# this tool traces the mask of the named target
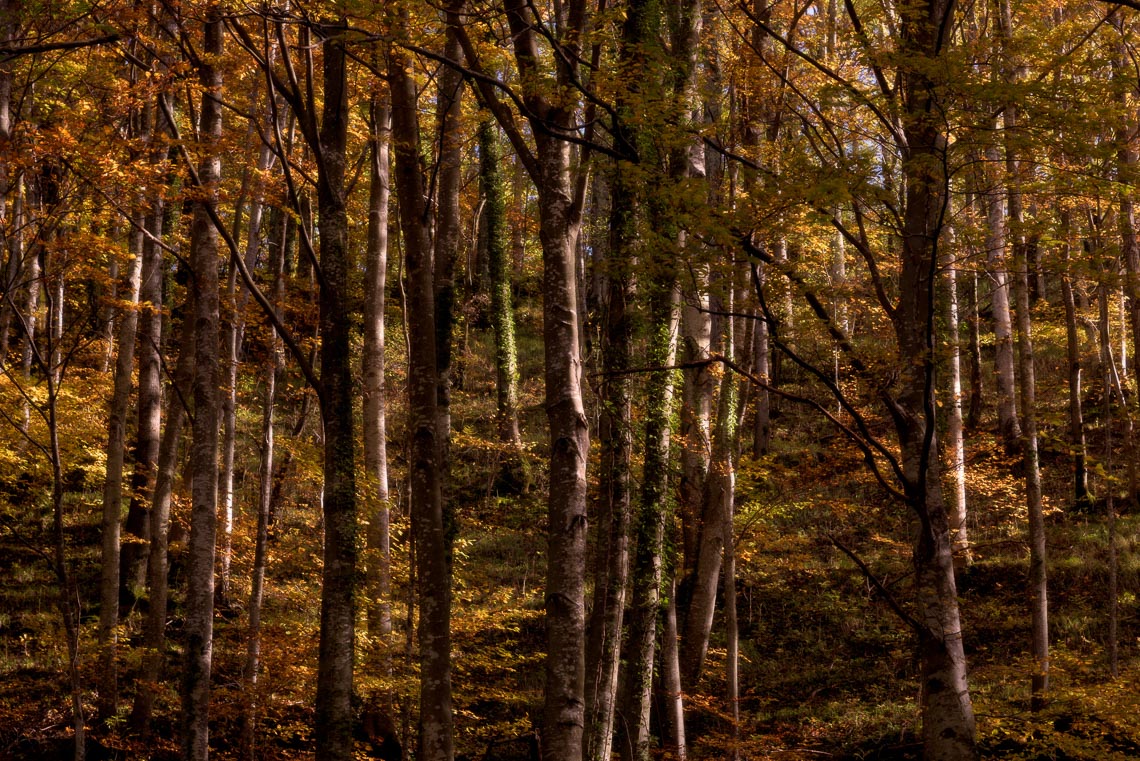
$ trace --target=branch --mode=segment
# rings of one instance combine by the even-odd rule
[[[202,205],[215,229],[225,242],[230,252],[230,258],[239,271],[244,285],[258,303],[270,323],[280,336],[297,362],[305,378],[314,389],[323,408],[325,404],[324,388],[303,351],[292,335],[285,327],[275,309],[254,281],[232,237],[220,218],[214,205],[208,202],[202,201]],[[185,145],[177,136],[177,130],[165,99],[160,99],[172,130],[176,133],[175,138],[193,187],[200,189],[204,189],[196,169]]]
[[[868,580],[882,596],[892,610],[917,634],[921,636],[927,631],[926,627],[904,610],[898,601],[878,578],[874,575],[866,564],[851,550],[832,534],[828,533],[827,537],[832,543],[836,547],[854,562]]]
[[[906,502],[905,495],[889,484],[879,470],[878,462],[875,458],[875,451],[886,460],[898,482],[904,485],[908,483],[902,467],[894,456],[871,432],[869,426],[857,409],[850,403],[835,381],[780,340],[776,321],[772,316],[764,296],[758,268],[754,263],[751,274],[759,303],[769,325],[770,341],[796,364],[818,380],[838,402],[844,412],[851,416],[859,431],[859,437],[853,439],[864,453],[866,463],[876,479],[888,493]],[[882,396],[889,409],[893,402],[884,392]],[[816,402],[815,407],[831,419],[831,415]]]
[[[904,153],[908,150],[905,137],[897,128],[893,121],[860,90],[852,83],[813,56],[801,50],[759,18],[751,9],[744,7],[742,9],[746,16],[763,31],[778,42],[789,52],[798,57],[839,85],[863,105],[869,109],[891,135],[900,151]]]
[[[118,42],[122,37],[118,34],[113,34],[89,40],[80,40],[20,46],[0,46],[0,62],[5,62],[13,60],[22,56],[62,50],[68,50],[112,44]]]

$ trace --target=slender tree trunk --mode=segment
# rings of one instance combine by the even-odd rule
[[[346,149],[349,116],[345,49],[338,26],[322,26],[324,56],[322,65],[323,105],[318,138],[321,158],[317,182],[321,280],[319,300],[320,354],[322,397],[324,494],[323,503],[324,533],[320,637],[316,705],[316,756],[331,761],[347,761],[353,757],[353,716],[351,704],[355,643],[355,600],[357,561],[356,537],[357,521],[353,418],[353,399],[349,278],[352,265],[348,237],[345,189]]]
[[[40,256],[42,246],[30,245],[24,251],[24,276],[27,287],[23,308],[24,320],[23,377],[27,382],[31,377],[38,322],[40,294],[43,284]],[[26,399],[22,406],[22,430],[27,432],[30,420],[30,408]]]
[[[737,604],[736,591],[735,541],[733,529],[734,501],[731,491],[726,501],[728,516],[725,527],[723,571],[726,642],[726,651],[725,676],[732,736],[729,757],[735,761],[740,758],[740,728],[739,633],[736,608]]]
[[[684,705],[679,656],[679,639],[677,616],[675,570],[670,568],[667,592],[669,596],[665,606],[661,639],[662,701],[666,730],[665,755],[683,761],[687,755],[687,748],[684,715]]]
[[[1120,373],[1128,376],[1128,333],[1131,328],[1133,347],[1133,389],[1140,389],[1140,241],[1137,234],[1134,194],[1133,187],[1137,179],[1140,154],[1134,145],[1140,131],[1136,115],[1130,104],[1135,99],[1138,89],[1130,72],[1132,54],[1127,44],[1122,41],[1119,52],[1113,63],[1113,79],[1122,82],[1121,101],[1122,111],[1126,116],[1123,124],[1117,129],[1118,152],[1117,156],[1120,197],[1118,221],[1121,238],[1121,257],[1124,263],[1125,275],[1121,288],[1121,352]],[[1129,455],[1127,465],[1129,502],[1135,507],[1140,501],[1136,458]],[[1140,407],[1134,399],[1128,406],[1129,434],[1125,443],[1127,452],[1132,453],[1134,443],[1131,433],[1131,423]],[[1113,24],[1118,26],[1122,35],[1128,35],[1125,19],[1115,11]]]
[[[124,599],[135,599],[146,584],[150,519],[156,466],[159,455],[161,435],[162,333],[163,278],[162,251],[155,241],[162,240],[164,205],[159,197],[146,217],[146,226],[150,235],[143,240],[138,339],[138,422],[134,450],[134,468],[131,481],[131,494],[124,530],[133,540],[122,544],[120,580],[120,596]]]
[[[7,245],[0,249],[0,256],[5,256],[6,263],[1,284],[4,293],[12,292],[18,278],[20,261],[17,232],[18,226],[14,223],[13,214],[15,203],[8,199],[14,188],[19,189],[19,178],[12,171],[8,161],[0,162],[0,230]],[[12,125],[12,87],[13,81],[10,61],[0,62],[0,150],[6,154],[10,149]],[[7,366],[13,306],[5,299],[0,305],[0,367]],[[15,25],[10,17],[12,0],[0,0],[0,45],[7,46],[11,44],[15,30]]]
[[[117,340],[114,385],[109,413],[106,467],[103,494],[101,576],[101,596],[99,624],[100,659],[99,716],[104,722],[114,719],[118,706],[117,626],[119,621],[120,523],[122,516],[123,478],[126,444],[126,427],[132,387],[143,252],[143,236],[136,232],[131,235],[129,248],[132,258],[128,274],[127,296],[119,326]]]
[[[663,576],[665,531],[668,518],[670,440],[674,393],[672,376],[669,372],[652,373],[647,379],[646,400],[645,450],[641,492],[633,519],[633,543],[632,584],[622,705],[622,721],[619,727],[621,757],[627,761],[643,761],[650,757],[650,710]],[[650,366],[667,367],[675,360],[679,293],[664,276],[654,287],[650,299],[651,328],[646,358]],[[667,678],[666,690],[676,696],[667,715],[676,723],[669,725],[681,732],[677,746],[683,748],[683,714],[680,707],[680,668],[676,657],[677,639],[675,598],[670,598],[669,606],[672,611],[672,641],[668,634],[669,623],[667,610],[664,662],[666,675],[676,676],[676,683]]]
[[[752,453],[754,458],[759,458],[767,454],[771,439],[771,414],[768,388],[754,388],[755,412],[753,431]],[[754,372],[759,379],[767,383],[771,383],[771,355],[768,324],[762,315],[757,314],[755,321],[753,339]],[[762,264],[757,264],[757,278],[762,284],[764,276]]]
[[[991,282],[991,301],[995,347],[995,367],[998,396],[997,406],[999,439],[1008,452],[1017,451],[1020,434],[1016,405],[1015,367],[1008,267],[1006,261],[1007,233],[1004,206],[1005,195],[1001,190],[1000,184],[996,182],[985,192],[987,272]],[[993,174],[997,173],[996,167],[1000,160],[997,145],[987,151],[987,161],[995,167]]]
[[[962,400],[957,276],[959,267],[952,252],[945,268],[947,295],[947,324],[949,352],[949,378],[950,400],[947,433],[948,438],[947,449],[949,454],[953,481],[953,500],[949,514],[952,547],[956,556],[968,565],[971,561],[967,529],[966,475],[962,407]]]
[[[980,316],[978,310],[978,272],[970,270],[967,291],[967,319],[968,331],[970,392],[965,425],[967,431],[976,431],[980,425],[983,402],[983,390],[980,327]]]
[[[921,702],[922,732],[925,757],[931,761],[971,760],[977,757],[974,714],[969,692],[948,519],[941,489],[936,433],[934,342],[935,276],[937,269],[937,248],[943,222],[947,179],[941,172],[944,140],[938,101],[940,90],[931,77],[943,45],[940,30],[953,23],[953,6],[951,0],[930,0],[901,10],[903,55],[919,62],[905,66],[901,74],[900,101],[906,108],[903,127],[907,152],[901,168],[905,185],[898,304],[893,319],[898,344],[900,368],[897,397],[889,404],[898,437],[906,499],[920,522],[914,556],[922,689]]]
[[[1019,361],[1023,471],[1025,482],[1030,556],[1029,565],[1029,581],[1031,600],[1032,651],[1035,663],[1031,682],[1033,711],[1044,707],[1049,681],[1049,645],[1046,541],[1037,435],[1035,374],[1031,326],[1028,259],[1023,247],[1015,260],[1017,269],[1014,281],[1014,288],[1017,305],[1018,357]]]
[[[480,164],[480,182],[483,205],[482,222],[491,291],[491,318],[495,341],[495,352],[498,430],[500,441],[521,448],[518,414],[518,363],[511,289],[511,269],[508,257],[506,234],[506,198],[499,170],[500,155],[494,122],[484,118],[479,128]]]
[[[281,341],[275,330],[271,332],[268,357],[265,363],[265,386],[264,390],[258,496],[258,504],[254,556],[249,602],[246,653],[243,675],[245,702],[243,706],[241,748],[242,755],[250,761],[256,758],[256,729],[258,717],[261,640],[261,615],[268,558],[268,531],[273,485],[276,387],[278,374],[283,370]],[[284,244],[274,247],[271,269],[274,278],[273,305],[280,316],[285,296],[284,265]]]
[[[365,298],[363,364],[363,416],[365,471],[367,480],[374,484],[375,510],[369,519],[366,537],[368,552],[367,571],[370,603],[367,612],[369,634],[384,639],[384,647],[388,647],[387,637],[391,634],[390,520],[387,448],[385,366],[385,315],[390,181],[389,142],[391,127],[390,108],[374,98],[371,104],[372,144],[367,256],[365,274]]]
[[[48,420],[50,461],[52,473],[53,557],[53,564],[59,591],[59,603],[68,653],[68,666],[67,670],[72,713],[73,745],[72,761],[84,761],[86,754],[85,714],[81,672],[80,640],[81,610],[78,587],[73,569],[67,559],[64,519],[62,458],[59,437],[58,400],[58,388],[49,373],[47,412]]]
[[[716,428],[713,434],[712,455],[703,493],[698,549],[690,583],[691,596],[684,618],[681,647],[681,671],[683,684],[690,690],[696,685],[702,673],[712,626],[724,548],[728,502],[732,497],[734,478],[732,459],[732,448],[735,437],[736,389],[735,377],[726,373],[722,379],[718,403]]]
[[[168,551],[171,508],[180,442],[186,414],[185,404],[193,401],[191,392],[195,363],[195,296],[193,288],[188,288],[187,300],[183,310],[184,315],[179,334],[179,353],[171,389],[168,394],[165,426],[162,433],[153,494],[151,501],[147,571],[148,608],[144,628],[145,652],[131,719],[132,728],[145,735],[149,734],[155,699],[160,682],[165,653],[165,631],[168,603]]]
[[[627,166],[617,165],[611,185],[611,203],[608,240],[601,275],[603,321],[601,344],[602,365],[601,406],[598,434],[601,449],[597,519],[593,605],[587,633],[586,666],[587,681],[585,732],[585,756],[588,761],[608,761],[612,751],[613,723],[624,612],[629,580],[629,564],[632,436],[631,379],[628,373],[632,349],[632,271],[635,265],[633,247],[637,233],[636,206],[638,197]],[[631,8],[631,20],[637,11]]]
[[[709,466],[710,448],[710,423],[714,382],[707,365],[700,365],[684,371],[681,399],[680,430],[681,458],[681,474],[678,488],[682,521],[683,545],[683,567],[687,572],[696,566],[704,483]],[[706,278],[701,277],[696,285],[698,292],[685,295],[682,311],[682,345],[681,358],[684,363],[698,363],[708,358],[712,339],[712,319],[709,307]],[[687,586],[682,586],[682,595],[688,590]]]
[[[190,457],[192,505],[188,558],[188,582],[186,600],[186,638],[182,701],[183,753],[186,761],[205,761],[209,751],[209,707],[213,644],[214,573],[218,471],[219,373],[219,291],[217,232],[205,207],[216,200],[216,186],[222,176],[218,142],[222,135],[222,72],[218,65],[223,47],[224,25],[220,7],[214,4],[207,9],[204,30],[204,56],[199,67],[202,94],[199,134],[206,150],[198,169],[199,179],[209,195],[195,203],[190,245],[191,285],[195,293],[195,364],[193,378],[194,418]]]
[[[454,66],[443,66],[438,77],[438,90],[436,94],[436,117],[439,145],[433,261],[433,279],[438,400],[437,406],[441,477],[441,486],[445,491],[449,466],[451,373],[455,291],[454,270],[460,247],[460,221],[459,198],[462,181],[462,138],[461,108],[464,83],[461,72]],[[448,61],[462,61],[462,51],[452,23],[447,28],[443,54]],[[464,0],[449,0],[446,12],[458,18],[463,12]],[[445,515],[445,522],[453,519]]]
[[[1099,288],[1099,322],[1100,356],[1103,373],[1104,391],[1104,479],[1108,553],[1108,656],[1110,676],[1115,679],[1119,673],[1119,602],[1118,557],[1116,542],[1116,516],[1115,497],[1117,489],[1113,476],[1113,395],[1118,385],[1114,378],[1116,371],[1111,349],[1108,298],[1107,267],[1102,267],[1102,278]]]
[[[1073,484],[1074,506],[1087,506],[1090,501],[1087,464],[1087,451],[1082,402],[1082,373],[1081,350],[1077,326],[1077,312],[1073,288],[1069,237],[1071,230],[1071,216],[1069,210],[1061,210],[1061,236],[1060,253],[1062,270],[1061,275],[1061,292],[1065,315],[1068,380],[1069,442],[1073,465]]]
[[[418,758],[427,761],[450,761],[453,754],[450,659],[450,571],[442,495],[441,446],[437,402],[437,352],[431,252],[425,223],[424,182],[419,159],[419,131],[416,113],[416,93],[410,62],[400,48],[393,46],[388,53],[392,100],[392,132],[395,155],[395,172],[407,271],[406,313],[409,350],[409,417],[411,510],[416,545],[420,616],[418,635],[420,668],[420,729]],[[401,16],[402,32],[407,34],[407,17]]]

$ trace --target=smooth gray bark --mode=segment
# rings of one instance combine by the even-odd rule
[[[120,526],[123,503],[123,475],[126,451],[126,429],[132,388],[143,255],[143,234],[135,231],[130,238],[129,252],[132,257],[128,271],[125,303],[119,320],[116,341],[116,357],[112,396],[109,407],[105,475],[102,499],[100,612],[98,637],[100,646],[99,717],[104,721],[114,719],[118,705],[117,627],[119,622]],[[140,214],[136,224],[142,225],[143,219]]]
[[[259,680],[261,664],[261,615],[268,561],[268,530],[272,504],[275,438],[275,413],[277,378],[283,370],[281,341],[275,330],[271,330],[268,355],[265,364],[265,383],[263,395],[262,428],[258,489],[258,503],[254,555],[248,611],[248,628],[246,634],[246,650],[243,677],[245,696],[242,719],[241,754],[250,761],[257,757],[256,747],[259,700]],[[270,269],[274,277],[272,303],[279,316],[284,305],[285,295],[284,262],[285,245],[275,246]]]
[[[221,168],[218,143],[222,135],[222,71],[218,65],[223,48],[224,26],[220,7],[214,4],[207,9],[203,32],[205,56],[198,67],[202,92],[199,133],[204,150],[197,172],[205,197],[195,202],[190,245],[191,284],[194,294],[194,365],[192,391],[194,402],[190,459],[192,508],[188,553],[185,636],[185,654],[182,690],[182,748],[185,761],[205,761],[209,754],[209,709],[213,647],[214,570],[217,510],[219,393],[219,310],[218,235],[206,206],[215,203]]]
[[[1010,280],[1007,259],[1007,228],[1006,224],[1004,183],[999,180],[1001,159],[997,144],[987,149],[986,160],[992,166],[991,185],[985,192],[987,273],[991,286],[991,305],[995,345],[995,374],[998,397],[997,407],[999,440],[1008,452],[1016,452],[1021,433],[1016,410],[1016,389],[1012,318],[1010,307]]]
[[[366,538],[368,555],[366,566],[369,594],[367,617],[370,635],[386,638],[391,632],[390,514],[387,445],[385,362],[385,316],[390,183],[389,146],[391,127],[390,107],[374,98],[371,104],[371,145],[369,209],[365,274],[364,337],[362,360],[363,434],[366,482],[373,485],[375,505],[369,516]]]
[[[188,296],[183,311],[184,315],[179,333],[179,353],[171,389],[167,396],[165,420],[159,452],[149,519],[150,539],[147,562],[147,590],[148,606],[144,627],[144,657],[130,724],[134,730],[146,735],[150,733],[155,699],[159,685],[166,646],[165,630],[168,606],[168,551],[171,507],[182,432],[186,415],[185,403],[192,402],[191,389],[195,359],[194,289],[188,289]]]
[[[409,413],[411,514],[416,545],[416,569],[420,618],[418,632],[420,687],[419,759],[426,761],[450,761],[454,753],[451,707],[450,626],[451,584],[442,490],[441,437],[437,390],[438,376],[432,257],[426,224],[423,171],[419,161],[419,129],[412,61],[395,45],[388,51],[392,101],[392,135],[395,160],[395,176],[407,273],[406,314],[409,355]],[[401,16],[402,32],[407,34],[407,17]]]
[[[130,485],[131,491],[126,520],[122,529],[133,539],[122,544],[120,570],[120,596],[129,600],[137,597],[146,584],[150,520],[156,468],[161,444],[163,281],[162,248],[155,242],[162,240],[164,203],[159,197],[146,217],[146,226],[149,233],[143,241],[138,334],[138,420],[133,454],[134,466]]]
[[[949,409],[947,429],[947,451],[953,487],[953,498],[950,506],[949,515],[952,547],[957,558],[967,565],[971,562],[967,525],[966,471],[962,403],[961,358],[958,286],[958,263],[953,253],[947,256],[946,267],[947,312],[946,318],[949,359],[948,363]]]

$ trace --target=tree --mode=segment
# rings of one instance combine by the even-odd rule
[[[217,143],[222,138],[222,72],[218,59],[223,52],[224,21],[218,4],[207,8],[203,29],[203,57],[197,62],[202,90],[199,129],[202,150],[197,173],[197,185],[205,195],[195,203],[190,246],[191,287],[194,292],[194,366],[192,388],[194,411],[190,457],[192,500],[186,604],[186,643],[182,690],[182,750],[186,761],[207,759],[209,752],[209,707],[213,650],[214,570],[217,510],[219,393],[219,349],[218,234],[208,208],[216,202],[217,184],[222,175]]]
[[[401,199],[400,214],[407,267],[407,308],[409,351],[409,400],[411,452],[410,478],[413,527],[416,540],[420,621],[418,632],[420,671],[420,724],[418,757],[431,761],[447,761],[454,755],[451,720],[450,625],[451,585],[442,490],[442,446],[437,394],[438,374],[432,259],[428,237],[423,175],[420,163],[416,89],[411,62],[402,48],[393,45],[387,53],[392,101],[392,136],[395,155],[396,188]],[[401,9],[397,28],[403,36],[408,34],[407,9]]]

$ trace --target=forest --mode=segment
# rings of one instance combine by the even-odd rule
[[[0,0],[0,759],[284,759],[420,761],[647,761],[651,759],[1125,759],[1140,756],[1140,432],[1140,2],[1107,0]]]

